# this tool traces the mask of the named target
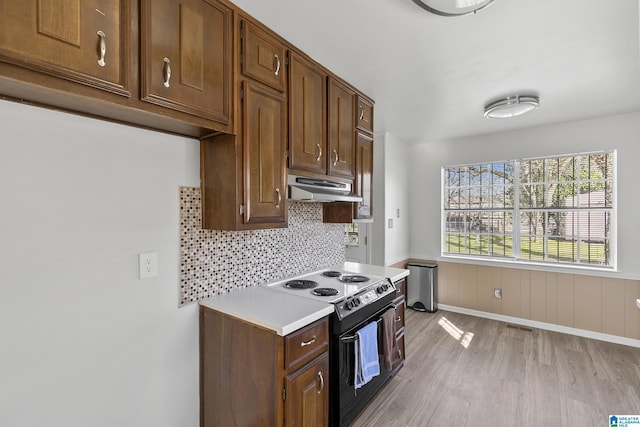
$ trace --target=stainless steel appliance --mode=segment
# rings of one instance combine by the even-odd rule
[[[408,263],[407,268],[410,272],[407,282],[407,306],[412,308],[417,311],[424,311],[432,313],[438,311],[437,300],[437,265],[426,263]]]
[[[385,368],[382,346],[379,345],[378,355],[381,373],[356,391],[354,384],[355,372],[355,360],[354,349],[357,331],[372,322],[378,322],[378,340],[380,344],[383,330],[382,314],[392,307],[396,294],[396,288],[387,278],[343,271],[326,270],[270,285],[275,290],[296,294],[302,297],[325,301],[334,305],[334,312],[330,318],[330,337],[329,350],[330,358],[329,377],[330,426],[346,426],[352,422],[390,378],[392,372]]]

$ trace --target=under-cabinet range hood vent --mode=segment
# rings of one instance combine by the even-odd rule
[[[288,174],[289,192],[289,200],[293,201],[314,202],[336,202],[340,201],[347,202],[362,202],[363,198],[352,192],[351,184],[325,179],[311,178]]]

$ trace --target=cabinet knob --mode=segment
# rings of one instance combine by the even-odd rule
[[[322,373],[322,371],[318,371],[317,375],[319,380],[319,388],[317,392],[317,394],[321,394],[324,388],[324,379]]]
[[[276,68],[274,73],[277,77],[279,74],[279,73],[281,66],[281,62],[279,57],[276,53],[274,56],[274,58],[276,62]]]
[[[322,149],[320,145],[321,144],[316,144],[317,148],[317,152],[318,152],[316,159],[317,162],[319,162],[321,158],[322,154]]]
[[[165,57],[164,60],[164,70],[163,68],[164,80],[163,85],[168,88],[170,87],[171,72],[171,68],[170,61],[169,59]]]
[[[106,52],[106,36],[104,32],[102,31],[98,31],[97,34],[99,38],[99,58],[97,62],[99,66],[104,67],[106,64],[105,60]]]

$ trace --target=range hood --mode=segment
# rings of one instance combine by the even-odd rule
[[[327,179],[318,179],[289,174],[288,179],[289,189],[288,194],[289,200],[293,201],[314,202],[362,202],[363,198],[352,192],[351,184],[334,181]]]

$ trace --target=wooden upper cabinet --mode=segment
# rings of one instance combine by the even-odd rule
[[[356,165],[355,192],[364,199],[362,202],[355,203],[354,219],[373,219],[373,142],[372,138],[365,134],[357,131],[356,154]]]
[[[251,81],[245,80],[243,84],[242,127],[243,152],[245,181],[244,188],[244,223],[250,225],[268,224],[271,228],[287,226],[286,150],[287,131],[286,108],[286,98],[281,94]]]
[[[241,68],[243,75],[251,78],[281,92],[285,92],[286,88],[286,50],[285,46],[268,33],[249,23],[248,21],[241,20]]]
[[[357,128],[370,133],[373,133],[373,103],[367,99],[361,96],[358,96],[357,115]]]
[[[326,112],[326,73],[313,63],[290,50],[289,55],[289,149],[289,168],[326,174],[327,163]]]
[[[0,60],[33,70],[125,96],[130,96],[129,78],[130,74],[129,63],[130,27],[129,2],[122,0],[24,0],[18,1],[0,0]]]
[[[232,9],[216,0],[141,0],[141,97],[145,101],[213,121],[230,128],[232,108]]]
[[[352,88],[333,78],[329,78],[328,89],[328,150],[327,154],[328,166],[328,174],[350,178],[354,178],[355,132],[356,119],[355,115],[356,105],[356,93]]]

